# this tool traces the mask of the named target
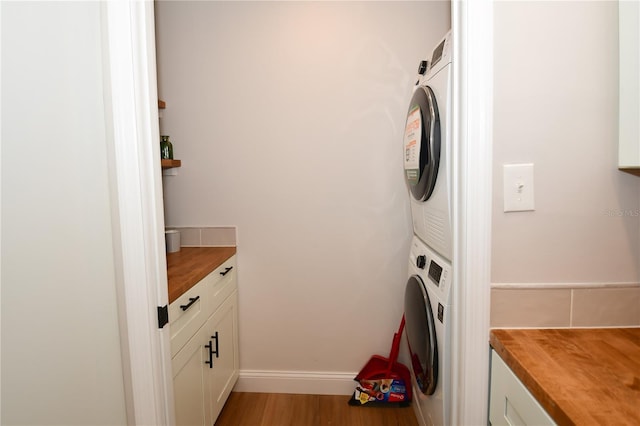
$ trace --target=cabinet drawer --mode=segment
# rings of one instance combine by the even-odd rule
[[[169,320],[171,344],[171,356],[173,357],[206,321],[209,315],[209,304],[207,300],[207,289],[203,280],[188,290],[181,296],[169,305]]]
[[[212,273],[216,275],[216,281],[207,287],[207,297],[211,305],[209,311],[213,314],[233,291],[237,287],[236,282],[236,267],[235,256],[233,256]]]

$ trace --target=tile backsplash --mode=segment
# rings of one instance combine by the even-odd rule
[[[491,291],[491,327],[498,328],[525,327],[591,327],[640,326],[640,284],[569,284],[552,285],[519,284],[513,285],[493,284]]]
[[[236,227],[231,226],[229,227],[172,227],[169,229],[175,229],[180,231],[181,247],[232,247],[237,246]]]

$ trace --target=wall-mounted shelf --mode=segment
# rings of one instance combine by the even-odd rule
[[[168,169],[172,168],[181,167],[181,160],[162,159],[161,162],[162,169]]]

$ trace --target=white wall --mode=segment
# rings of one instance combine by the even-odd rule
[[[493,220],[492,283],[638,283],[640,258],[639,178],[617,171],[618,79],[617,2],[495,2],[494,214]],[[535,165],[535,212],[502,213],[502,165],[532,161]]]
[[[2,424],[118,425],[126,423],[123,382],[117,317],[111,233],[103,97],[100,4],[95,2],[3,2],[1,6],[2,26]]]
[[[237,225],[240,299],[240,364],[242,370],[357,371],[372,353],[387,353],[401,316],[411,226],[407,192],[402,176],[402,132],[417,66],[450,27],[450,4],[446,2],[160,2],[156,5],[159,94],[168,103],[161,120],[161,132],[171,136],[176,156],[184,162],[178,176],[164,177],[166,221],[171,226]]]

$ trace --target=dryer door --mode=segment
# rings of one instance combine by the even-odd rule
[[[438,354],[435,324],[430,301],[424,282],[418,275],[413,275],[408,280],[405,291],[405,328],[413,372],[420,390],[426,395],[430,395],[435,392],[438,376]]]
[[[405,178],[410,188],[413,198],[419,201],[424,201],[428,200],[434,189],[437,177],[440,158],[441,144],[440,119],[435,94],[429,86],[418,86],[410,102],[404,136],[404,142],[405,156],[404,160]]]

